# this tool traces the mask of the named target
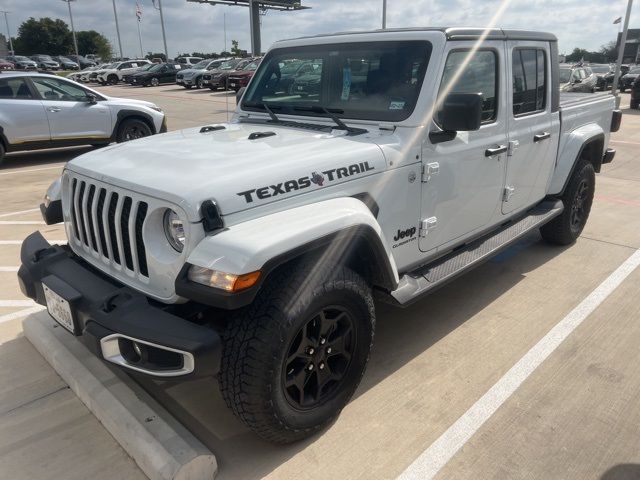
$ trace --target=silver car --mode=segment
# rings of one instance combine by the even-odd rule
[[[579,65],[560,65],[559,73],[560,79],[560,91],[565,92],[579,92],[592,93],[596,91],[598,81],[597,77],[591,69],[590,67]]]
[[[55,75],[20,71],[0,74],[0,164],[6,152],[81,145],[105,145],[113,141],[122,142],[166,131],[165,114],[155,104],[144,101],[110,97],[72,81]]]
[[[220,67],[227,59],[209,59],[201,61],[197,64],[186,69],[181,70],[176,77],[176,83],[188,89],[194,88],[202,88],[203,84],[202,82],[204,73],[211,70],[214,70]]]

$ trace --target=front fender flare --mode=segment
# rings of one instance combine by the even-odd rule
[[[311,252],[322,251],[321,260],[340,261],[350,245],[354,242],[365,241],[374,258],[377,275],[376,284],[391,291],[397,288],[399,279],[396,264],[390,249],[384,239],[380,226],[367,206],[360,200],[353,198],[337,198],[286,210],[238,224],[202,240],[186,260],[188,264],[234,274],[243,274],[263,270],[262,281],[276,268],[290,260]],[[195,289],[190,288],[185,291],[186,271],[182,271],[175,288],[179,295],[205,303],[226,308],[238,308],[251,302],[257,293],[260,284],[249,292],[230,295],[208,287],[196,288],[201,294],[194,298]],[[238,298],[239,302],[234,302],[233,297]],[[204,298],[207,292],[211,298]]]

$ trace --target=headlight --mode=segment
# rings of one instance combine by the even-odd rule
[[[150,106],[150,108],[158,112],[163,113],[163,110],[159,107],[155,105],[151,105],[153,106]]]
[[[253,286],[257,283],[261,276],[261,272],[257,271],[241,275],[232,274],[210,269],[203,267],[192,265],[188,272],[188,279],[193,282],[235,293],[236,292],[244,290]]]
[[[185,244],[186,239],[184,229],[184,223],[179,217],[177,213],[169,209],[164,213],[164,228],[167,239],[173,248],[178,252],[182,252]]]

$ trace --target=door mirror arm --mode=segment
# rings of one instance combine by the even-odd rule
[[[95,94],[91,93],[87,93],[86,98],[87,103],[91,105],[93,105],[97,103],[97,97]]]

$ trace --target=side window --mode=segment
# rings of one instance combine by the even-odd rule
[[[64,101],[86,101],[87,97],[87,94],[85,90],[73,84],[53,78],[43,77],[32,77],[32,80],[36,88],[40,94],[43,100]]]
[[[440,88],[439,95],[447,95],[451,93],[481,93],[483,98],[482,123],[491,123],[496,119],[498,108],[498,83],[497,74],[498,61],[496,52],[491,50],[477,50],[469,59],[470,51],[454,51],[450,53],[447,59]],[[436,123],[439,117],[436,113]]]
[[[32,97],[31,92],[23,78],[9,78],[1,79],[0,77],[0,99],[31,99]]]
[[[513,115],[520,115],[532,113],[544,110],[546,105],[546,88],[547,74],[546,55],[544,51],[539,49],[514,49],[512,58],[513,76]]]

